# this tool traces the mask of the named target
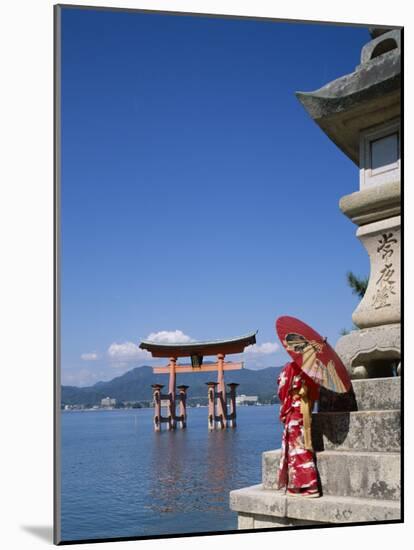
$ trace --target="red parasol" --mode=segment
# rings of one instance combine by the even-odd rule
[[[276,331],[284,347],[293,359],[312,380],[329,390],[339,393],[344,393],[350,390],[351,386],[351,381],[347,371],[341,360],[329,343],[314,330],[303,322],[295,318],[287,316],[284,316],[277,319],[276,324]]]

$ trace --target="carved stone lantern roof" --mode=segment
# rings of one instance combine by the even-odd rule
[[[312,92],[297,92],[296,95],[311,117],[336,145],[354,162],[360,166],[360,132],[365,129],[388,120],[392,120],[400,116],[401,102],[400,90],[401,86],[401,29],[374,28],[369,31],[374,38],[363,47],[361,53],[361,62],[352,73],[341,77]]]

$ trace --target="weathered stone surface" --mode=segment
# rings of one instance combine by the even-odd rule
[[[371,63],[378,57],[373,57],[377,53],[379,48],[387,46],[394,46],[400,50],[401,44],[401,31],[398,29],[393,29],[386,32],[376,36],[376,37],[365,45],[364,46],[361,51],[361,64]]]
[[[273,450],[262,453],[262,485],[264,489],[268,489],[277,490],[277,474],[279,466],[281,450],[277,449],[278,450]]]
[[[250,529],[254,528],[254,519],[252,515],[246,514],[245,514],[241,512],[238,515],[238,528],[239,530],[246,529]]]
[[[383,325],[400,323],[401,317],[400,276],[400,268],[401,220],[400,215],[375,222],[359,227],[356,234],[368,252],[370,259],[370,276],[368,286],[363,298],[352,315],[353,322],[360,328],[365,328]]]
[[[289,517],[297,518],[313,521],[323,521],[331,523],[346,523],[391,520],[399,520],[401,517],[400,506],[399,502],[387,500],[365,499],[359,498],[332,496],[325,496],[318,499],[309,500],[298,498],[288,498],[287,513]]]
[[[317,466],[322,486],[323,495],[332,495],[390,500],[400,500],[400,453],[377,453],[333,451],[325,451],[317,454]]]
[[[262,490],[262,484],[236,490],[230,492],[230,507],[233,511],[279,517],[287,517],[286,511],[287,501],[284,491],[274,491]]]
[[[378,375],[391,377],[392,373],[392,363],[398,361],[398,363],[401,356],[401,329],[400,324],[393,324],[352,331],[351,333],[341,337],[337,343],[335,349],[353,379],[356,367],[364,366],[366,371],[366,375],[371,378],[377,378]]]
[[[355,395],[352,386],[349,391],[345,393],[337,393],[327,389],[328,388],[321,387],[319,393],[317,412],[349,412],[358,410]]]
[[[387,410],[383,411],[374,411],[340,412],[326,412],[312,414],[312,440],[316,451],[329,450],[345,450],[384,452],[400,452],[400,439],[401,423],[399,410]]]
[[[401,380],[399,376],[393,376],[382,378],[368,378],[353,380],[351,390],[344,394],[337,394],[321,387],[320,391],[318,405],[318,412],[346,412],[366,410],[394,410],[400,408],[401,396]]]
[[[378,453],[347,451],[324,451],[317,453],[317,466],[323,494],[367,498],[379,498],[389,500],[400,500],[400,453]],[[262,461],[262,481],[264,489],[277,489],[277,474],[280,456],[280,450],[263,452]]]
[[[310,521],[320,523],[348,523],[373,521],[400,520],[400,505],[398,501],[333,496],[326,496],[316,499],[310,499],[295,497],[287,497],[282,493],[275,491],[263,489],[262,485],[257,485],[230,492],[230,506],[232,510],[255,516],[257,515],[281,518],[297,519],[301,521]]]
[[[258,515],[252,515],[253,525],[255,529],[272,528],[272,529],[279,528],[295,526],[299,526],[320,525],[324,522],[317,522],[311,521],[301,520],[290,518],[278,518],[270,516]]]
[[[400,377],[392,377],[388,378],[375,378],[363,380],[353,380],[352,384],[356,400],[358,410],[395,410],[400,408],[401,404],[401,381]]]
[[[369,187],[342,197],[339,202],[340,210],[357,225],[360,226],[384,219],[400,215],[401,209],[401,182],[390,182]]]

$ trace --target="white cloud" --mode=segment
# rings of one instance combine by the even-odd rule
[[[184,333],[180,330],[173,331],[162,331],[154,333],[149,334],[145,340],[160,343],[168,343],[172,344],[177,343],[187,343],[192,342],[195,340]]]
[[[112,343],[109,347],[107,352],[110,359],[111,360],[126,362],[131,361],[143,359],[147,359],[151,357],[151,355],[148,351],[140,349],[138,345],[132,342],[126,342],[120,343]]]
[[[276,342],[266,342],[261,344],[255,344],[246,348],[245,352],[246,354],[263,355],[267,355],[275,353],[279,351],[280,347]]]
[[[81,359],[85,361],[95,361],[99,358],[97,353],[96,352],[92,352],[90,353],[85,353],[81,354]]]
[[[128,365],[128,363],[139,361],[144,361],[148,362],[153,360],[151,353],[146,350],[141,349],[137,343],[126,341],[127,342],[119,343],[115,342],[110,345],[107,351],[111,367],[119,369],[125,369]],[[149,334],[146,340],[161,343],[186,343],[194,341],[193,339],[180,330],[176,330],[174,331],[162,331]]]

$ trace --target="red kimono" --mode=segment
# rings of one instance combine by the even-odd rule
[[[306,496],[318,496],[317,474],[311,440],[310,426],[313,403],[318,397],[319,387],[300,368],[294,361],[285,366],[278,379],[278,394],[280,401],[280,419],[284,425],[282,440],[281,456],[278,474],[278,488],[286,488],[288,494],[298,494]]]

